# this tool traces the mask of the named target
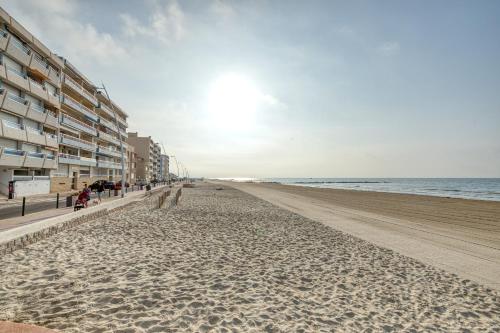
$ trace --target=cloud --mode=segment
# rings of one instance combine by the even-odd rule
[[[377,52],[382,55],[385,56],[393,56],[399,54],[400,50],[400,44],[394,41],[389,41],[383,43],[377,47]]]
[[[145,36],[145,37],[156,38],[162,42],[169,45],[176,41],[180,40],[186,35],[185,22],[185,15],[177,1],[172,0],[167,2],[164,6],[157,4],[154,6],[153,13],[150,15],[148,24],[141,24],[141,22],[130,14],[124,13],[120,15],[122,22],[122,31],[124,35],[131,38]]]
[[[27,0],[14,2],[4,1],[0,2],[9,12],[13,16],[31,31],[36,37],[44,42],[52,50],[76,63],[81,63],[97,62],[101,64],[107,64],[114,63],[117,58],[127,57],[126,49],[114,38],[109,33],[101,32],[91,24],[78,22],[80,8],[77,2],[72,0],[53,0],[49,1]]]
[[[210,5],[210,10],[214,13],[225,18],[231,17],[235,15],[235,11],[233,7],[230,4],[223,0],[213,0],[211,7]]]

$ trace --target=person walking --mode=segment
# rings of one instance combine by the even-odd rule
[[[104,187],[104,183],[102,182],[100,183],[99,184],[97,188],[97,192],[98,198],[99,203],[101,203],[101,201],[102,193],[103,193],[105,189]]]

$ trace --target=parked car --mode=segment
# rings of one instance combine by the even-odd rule
[[[98,180],[96,181],[89,186],[89,189],[90,187],[91,191],[95,191],[94,192],[98,190],[98,189],[101,184],[104,184],[108,181],[104,180]]]
[[[113,190],[115,189],[115,185],[114,182],[110,181],[106,181],[104,184],[104,188],[108,190],[108,189]]]

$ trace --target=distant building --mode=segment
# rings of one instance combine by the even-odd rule
[[[164,154],[161,154],[160,157],[160,168],[159,179],[164,181],[169,180],[170,176],[169,178],[170,171],[169,173],[169,156]]]
[[[137,180],[136,178],[137,174],[137,155],[135,152],[135,147],[131,145],[127,144],[126,147],[127,147],[126,152],[126,165],[127,163],[126,172],[126,181],[130,184],[135,184]]]
[[[137,132],[129,132],[128,135],[127,144],[133,146],[136,156],[136,181],[140,180],[151,181],[156,179],[160,179],[160,160],[161,150],[159,144],[155,143],[150,136],[140,137]]]

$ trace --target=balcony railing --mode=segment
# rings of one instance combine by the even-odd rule
[[[47,69],[49,68],[49,66],[45,60],[39,55],[36,53],[34,53],[33,58],[39,65]]]
[[[89,92],[81,85],[74,80],[70,77],[66,75],[64,77],[64,82],[74,90],[91,102],[94,106],[98,106],[98,101],[96,97],[94,96]]]
[[[25,155],[25,151],[19,150],[8,148],[3,148],[3,154],[17,156],[23,156]]]
[[[100,146],[101,145],[97,146],[97,150],[96,152],[101,154],[110,156],[119,157],[121,156],[121,153],[118,151],[117,150],[106,147]]]
[[[32,102],[30,105],[30,109],[31,109],[37,112],[41,113],[45,113],[46,111],[43,107],[39,105]]]
[[[88,166],[96,166],[97,163],[96,159],[92,158],[88,158],[69,154],[59,153],[58,157],[59,161],[59,163],[70,164]]]
[[[97,135],[97,132],[95,128],[83,122],[68,115],[64,114],[61,117],[61,124],[67,125],[74,128],[95,136]]]
[[[21,71],[15,68],[8,65],[6,65],[6,70],[24,79],[28,78],[26,77],[28,76]]]
[[[61,134],[60,137],[60,143],[71,146],[95,152],[96,148],[96,146],[94,143],[84,140],[71,136],[63,134]]]
[[[88,118],[93,121],[97,122],[99,118],[97,114],[93,111],[76,101],[72,98],[65,94],[63,94],[63,101],[64,103],[77,111],[81,112],[83,114]]]
[[[120,144],[120,141],[116,138],[109,134],[105,132],[99,131],[98,133],[98,137],[104,140],[115,144],[118,145]]]
[[[115,116],[114,115],[114,114],[110,108],[106,105],[101,102],[100,102],[98,107],[107,114],[111,117]]]
[[[99,123],[108,128],[116,132],[118,131],[118,130],[117,126],[110,121],[107,120],[101,117],[99,119]]]
[[[20,104],[25,105],[27,104],[27,100],[22,97],[21,97],[10,92],[8,92],[7,97],[8,98],[13,101]]]
[[[6,120],[2,120],[2,121],[4,124],[4,125],[10,128],[22,130],[23,129],[23,125]]]
[[[22,51],[24,53],[28,55],[30,55],[31,50],[27,47],[21,42],[15,38],[12,38],[11,36],[11,41],[13,41],[15,47]]]
[[[102,168],[120,169],[121,168],[121,164],[119,163],[108,161],[102,160],[98,160],[97,163],[97,167]]]

